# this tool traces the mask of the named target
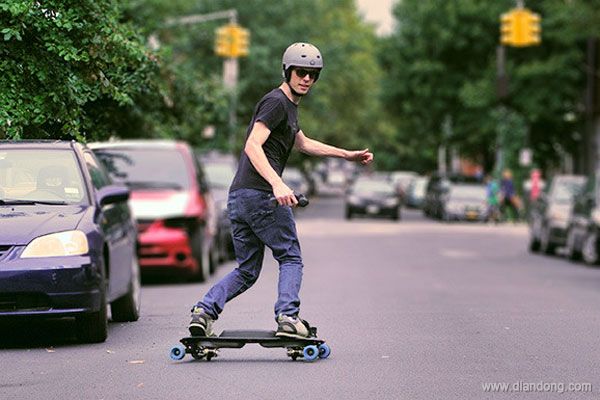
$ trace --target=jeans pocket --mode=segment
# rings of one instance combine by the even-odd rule
[[[261,230],[270,226],[274,224],[275,220],[274,209],[261,208],[250,214],[250,222],[253,229]]]

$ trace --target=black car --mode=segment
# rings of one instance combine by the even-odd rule
[[[347,192],[345,202],[345,216],[347,220],[358,214],[373,216],[386,216],[398,221],[401,215],[400,208],[400,200],[394,187],[388,180],[378,179],[365,176],[356,179],[353,184]]]
[[[567,231],[576,195],[583,189],[586,182],[586,177],[578,175],[557,175],[552,180],[550,184],[547,188],[531,206],[529,218],[529,249],[533,252],[541,251],[546,254],[553,254],[557,247],[564,246],[566,242],[567,235]]]
[[[599,239],[600,221],[600,191],[598,179],[589,179],[585,189],[577,196],[568,222],[568,226],[566,236],[566,254],[569,259],[574,260],[582,258],[585,263],[592,265],[600,264],[600,256],[599,249],[600,243]]]

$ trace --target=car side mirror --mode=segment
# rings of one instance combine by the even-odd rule
[[[112,185],[101,188],[97,192],[97,200],[101,207],[111,204],[125,202],[129,199],[130,193],[129,189],[125,186]]]

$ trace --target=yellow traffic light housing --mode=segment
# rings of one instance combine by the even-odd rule
[[[225,57],[230,57],[232,47],[231,43],[231,39],[228,26],[223,26],[216,30],[215,48],[215,52],[218,56]]]
[[[539,15],[533,12],[529,12],[526,17],[525,22],[525,31],[526,38],[525,36],[525,41],[531,45],[539,45],[541,42],[541,19]]]
[[[233,39],[234,44],[235,56],[240,57],[248,56],[249,52],[250,32],[246,29],[237,26],[234,36],[234,41]]]
[[[517,8],[501,15],[501,25],[500,29],[501,37],[501,44],[514,47],[526,47],[541,44],[541,29],[540,25],[541,19],[539,15],[524,8]]]
[[[218,56],[230,58],[234,58],[246,56],[249,54],[249,45],[250,35],[249,31],[234,23],[231,23],[216,29],[215,52]]]
[[[501,44],[509,46],[516,41],[515,34],[516,36],[516,19],[514,13],[510,12],[509,13],[505,13],[501,15],[501,26],[500,30],[501,36]]]

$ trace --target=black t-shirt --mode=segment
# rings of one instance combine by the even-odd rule
[[[246,134],[247,139],[255,123],[260,120],[272,131],[262,147],[265,154],[270,164],[279,176],[282,174],[294,144],[296,135],[299,130],[297,116],[298,112],[297,105],[290,100],[281,89],[277,88],[266,94],[259,102],[255,108],[254,113]],[[272,187],[257,171],[244,151],[242,151],[237,171],[229,191],[244,188],[249,188],[268,191],[272,191]]]

